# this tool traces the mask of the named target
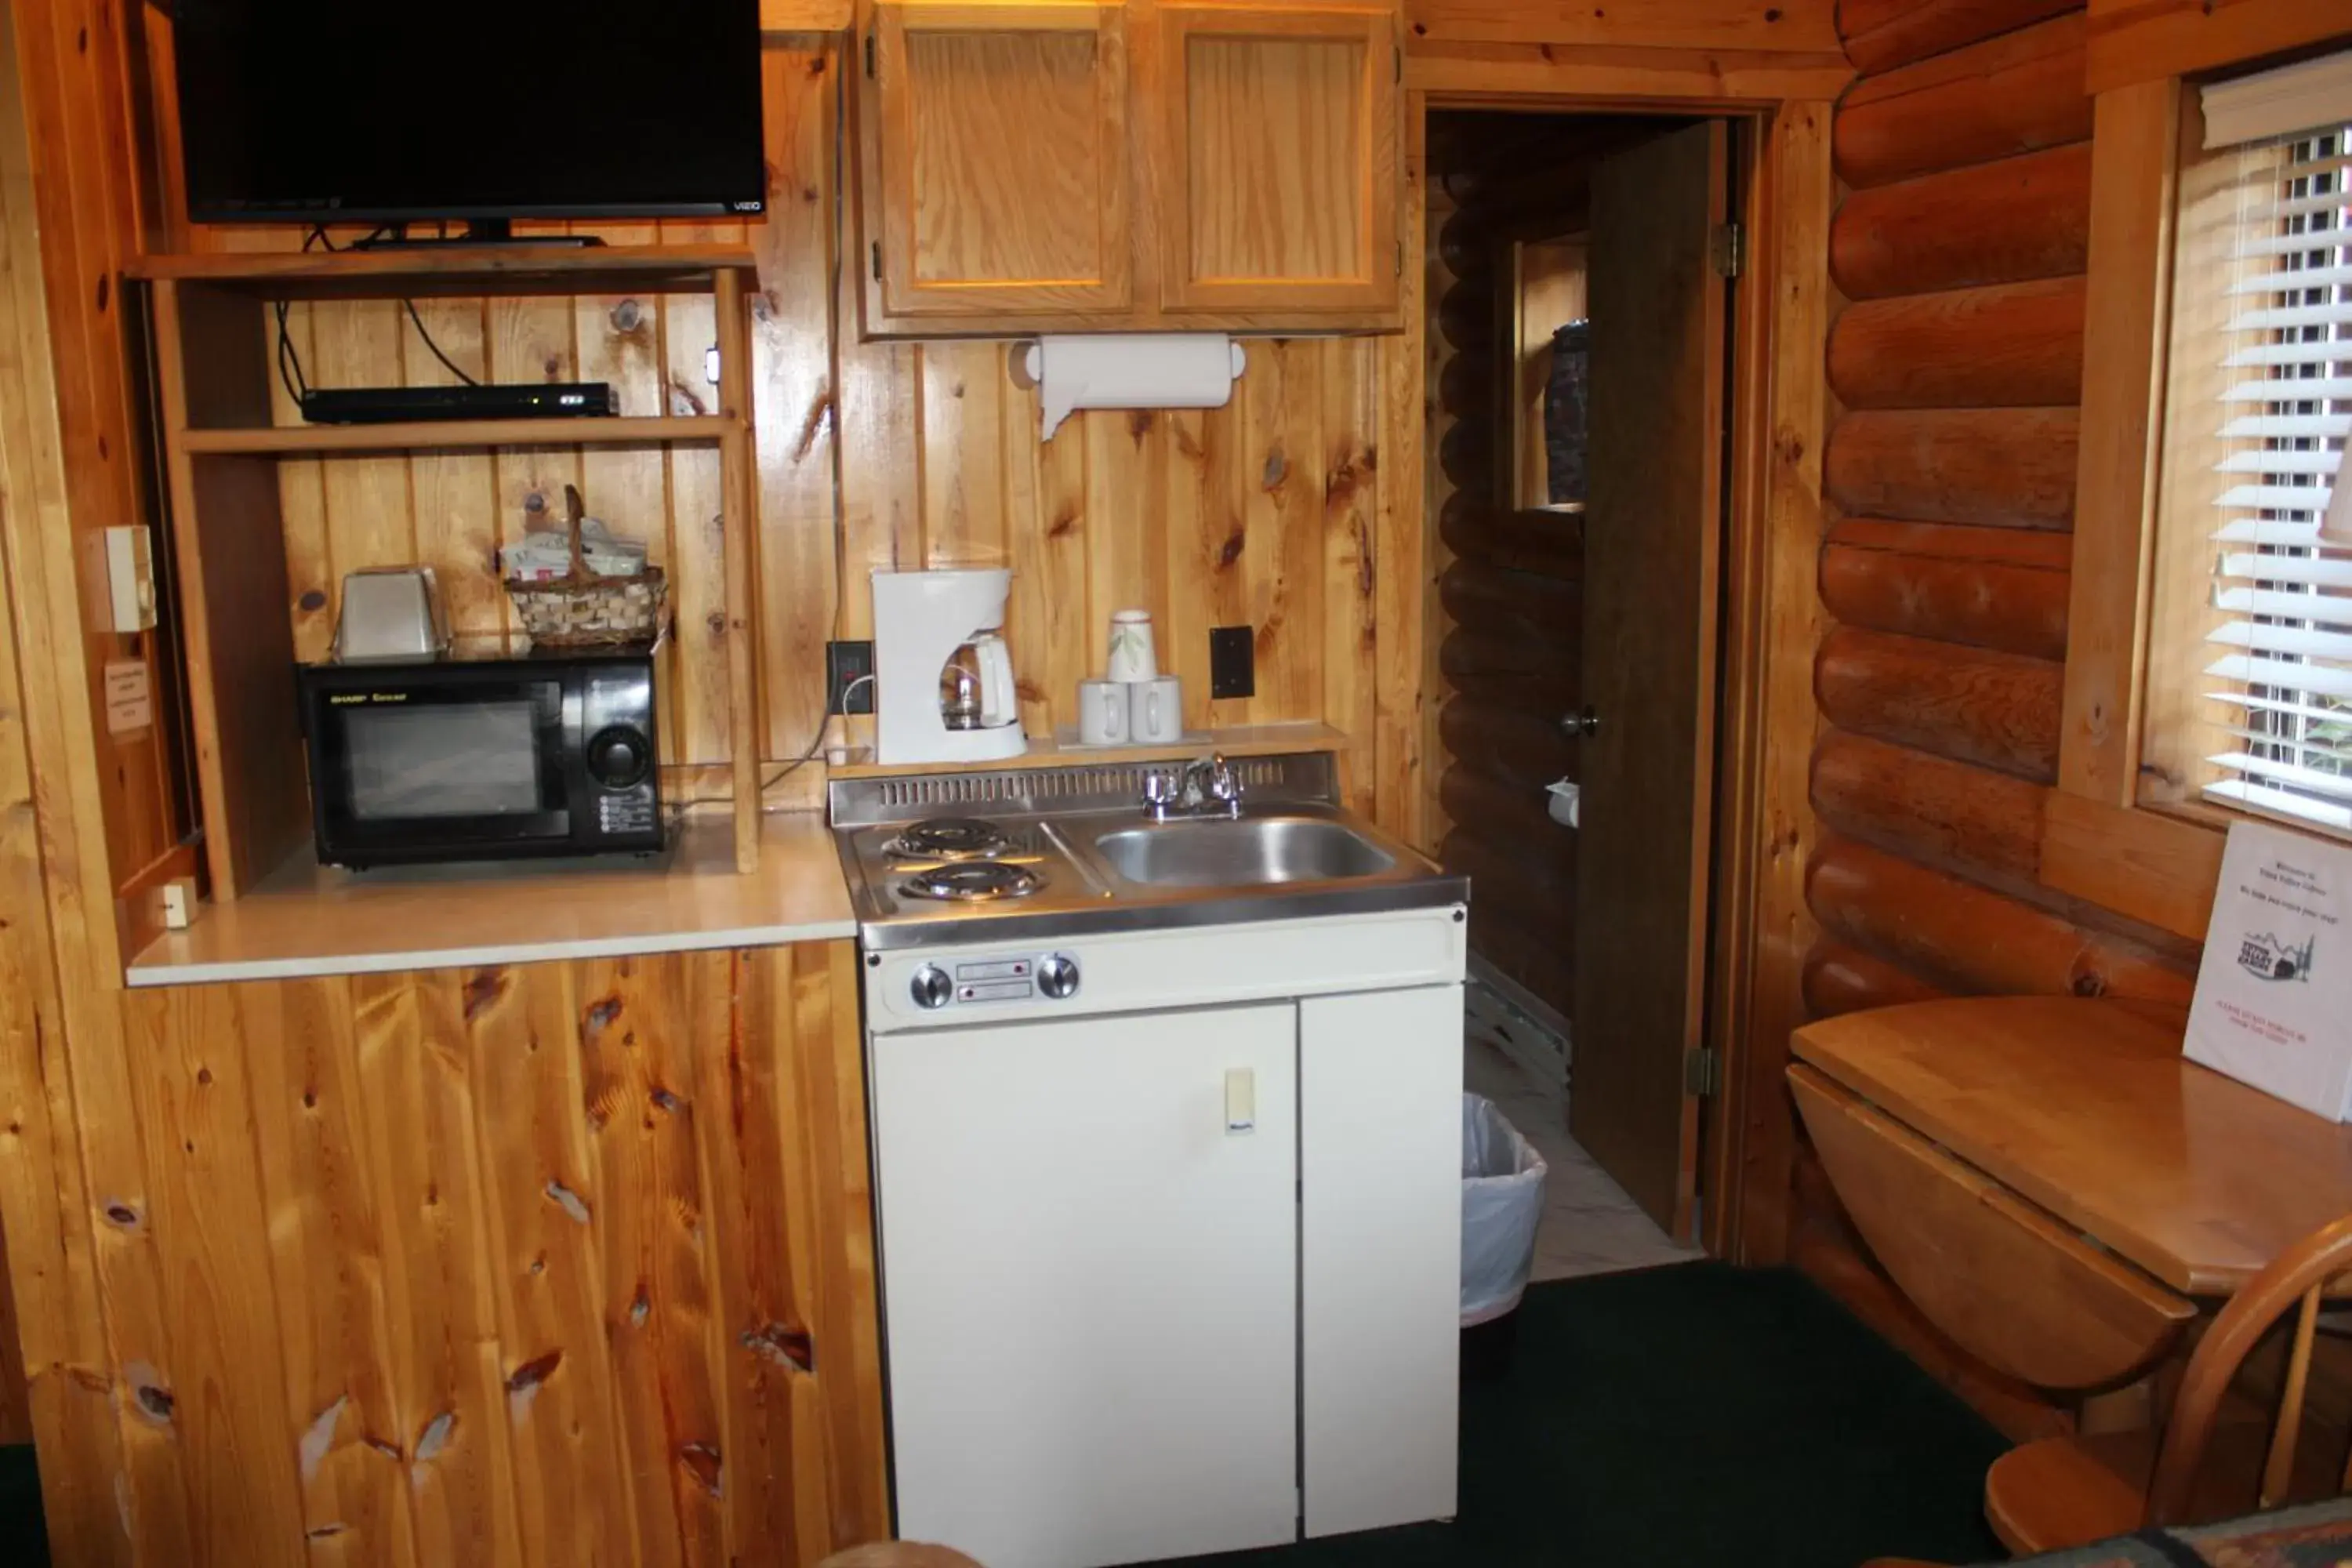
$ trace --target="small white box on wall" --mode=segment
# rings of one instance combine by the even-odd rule
[[[144,524],[110,527],[104,531],[111,610],[110,629],[121,634],[134,634],[153,628],[158,621],[150,531]]]

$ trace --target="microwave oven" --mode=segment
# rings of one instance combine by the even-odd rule
[[[374,865],[661,850],[665,844],[652,650],[301,666],[297,672],[319,859],[360,869]]]

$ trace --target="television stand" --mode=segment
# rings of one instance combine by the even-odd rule
[[[468,221],[462,234],[411,236],[406,224],[385,225],[387,232],[352,242],[347,248],[356,250],[427,249],[490,247],[517,247],[581,248],[604,247],[605,240],[594,236],[551,235],[515,236],[508,219],[477,219]]]

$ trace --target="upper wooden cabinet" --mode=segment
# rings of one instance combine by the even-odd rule
[[[1399,326],[1402,161],[1400,9],[1379,0],[1278,6],[1076,0],[861,0],[858,226],[866,331],[874,336],[1007,335],[1041,331],[1215,329],[1255,331],[1391,330]]]
[[[1274,8],[1168,4],[1158,13],[1167,82],[1160,102],[1162,252],[1161,300],[1170,310],[1392,309],[1397,301],[1403,257],[1397,225],[1400,58],[1392,13],[1385,9]]]
[[[1036,311],[1123,311],[1132,301],[1126,15],[1118,5],[1078,3],[995,5],[887,1],[874,18],[880,179],[869,188],[869,212],[878,205],[878,270],[883,305],[890,315],[984,315]]]

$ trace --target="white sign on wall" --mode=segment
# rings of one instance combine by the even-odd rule
[[[2335,1121],[2352,1121],[2352,847],[2241,821],[2230,831],[2183,1052],[2186,1057]]]

